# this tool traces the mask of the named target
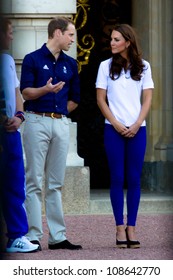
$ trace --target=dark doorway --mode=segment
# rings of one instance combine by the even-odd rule
[[[78,153],[80,157],[84,158],[84,165],[90,168],[90,189],[104,188],[102,189],[109,188],[109,173],[103,143],[103,137],[104,119],[96,103],[96,97],[95,82],[99,64],[103,60],[108,58],[111,54],[109,48],[110,32],[115,23],[120,22],[131,24],[131,0],[121,0],[117,1],[113,0],[89,0],[87,1],[81,1],[87,3],[84,7],[87,11],[87,21],[84,27],[78,30],[78,40],[79,44],[85,34],[89,34],[93,37],[95,44],[91,51],[87,64],[83,65],[80,72],[81,90],[81,102],[79,107],[75,113],[71,116],[72,120],[77,121],[78,125]],[[78,19],[80,22],[80,17]]]

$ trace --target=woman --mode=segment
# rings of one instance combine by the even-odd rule
[[[110,44],[112,53],[112,57],[102,62],[99,67],[96,83],[97,95],[97,102],[100,109],[105,118],[104,143],[109,165],[111,182],[110,191],[110,196],[117,230],[116,235],[116,245],[120,248],[140,248],[140,242],[136,239],[135,229],[140,198],[140,179],[144,158],[146,147],[146,118],[150,108],[152,99],[152,90],[154,86],[151,74],[150,64],[141,58],[141,54],[137,42],[137,37],[133,28],[125,23],[116,25],[111,34],[111,40]],[[127,186],[127,227],[125,227],[123,211],[124,205],[124,191],[123,193],[124,182]]]

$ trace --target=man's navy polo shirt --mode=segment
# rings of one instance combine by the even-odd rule
[[[55,84],[61,81],[65,82],[64,87],[56,94],[53,92],[48,93],[45,95],[34,100],[29,100],[25,101],[24,105],[25,111],[42,112],[51,112],[58,113],[66,115],[68,114],[67,107],[67,101],[70,100],[79,103],[80,99],[80,91],[79,78],[76,60],[66,54],[62,50],[57,61],[55,58],[46,46],[45,43],[41,48],[25,56],[22,66],[21,81],[20,87],[21,91],[28,87],[34,88],[38,88],[46,85],[47,81],[52,77],[52,84]]]

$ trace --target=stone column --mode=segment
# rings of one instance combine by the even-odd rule
[[[90,191],[90,175],[89,168],[84,165],[84,159],[78,156],[77,149],[77,123],[73,122],[69,118],[70,134],[70,141],[69,150],[66,163],[67,167],[66,168],[66,173],[64,187],[62,188],[63,202],[64,212],[70,214],[83,214],[88,213],[89,209]]]
[[[155,87],[153,97],[152,106],[148,119],[147,117],[148,139],[148,143],[146,157],[145,159],[148,165],[151,170],[146,172],[145,184],[152,190],[165,191],[171,189],[172,176],[173,160],[173,84],[172,80],[173,66],[173,55],[172,51],[173,47],[173,0],[132,0],[133,12],[133,23],[139,32],[144,53],[144,58],[148,59],[151,65]]]
[[[161,8],[162,12],[162,24],[161,31],[159,29],[158,31],[162,32],[162,45],[161,43],[162,49],[162,106],[162,115],[163,113],[162,121],[162,125],[161,136],[158,142],[155,147],[158,159],[165,161],[165,160],[169,160],[173,161],[173,80],[172,76],[173,70],[173,51],[172,53],[173,47],[173,1],[169,0],[165,0],[167,1],[162,2]]]
[[[69,120],[70,134],[70,141],[68,154],[66,164],[68,166],[84,166],[84,159],[78,156],[77,149],[77,124],[76,122],[72,122],[70,118]]]
[[[172,77],[173,69],[173,16],[173,4],[172,0],[164,0],[166,1],[161,1],[160,8],[162,12],[161,20],[161,29],[157,31],[162,34],[161,43],[162,55],[158,60],[162,59],[162,95],[162,99],[161,110],[162,114],[161,125],[161,132],[159,140],[155,146],[155,154],[157,162],[157,186],[159,190],[166,191],[172,191],[173,172],[172,173],[173,167],[173,81]]]
[[[152,105],[149,115],[147,119],[147,129],[148,139],[147,151],[145,159],[147,161],[155,161],[154,146],[158,141],[161,132],[162,114],[161,110],[162,98],[162,44],[162,35],[160,31],[162,27],[161,22],[161,16],[162,18],[160,3],[161,5],[162,0],[132,0],[132,16],[133,20],[132,24],[136,29],[138,33],[140,42],[142,49],[144,59],[148,60],[151,66],[154,83],[155,87],[153,96]]]

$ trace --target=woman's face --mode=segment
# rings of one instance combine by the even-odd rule
[[[125,39],[120,32],[119,32],[115,30],[113,30],[111,36],[111,42],[110,42],[112,54],[114,54],[118,53],[123,57],[127,59],[127,53],[128,55],[127,49],[128,51],[128,47],[130,44],[130,42],[125,40]]]

